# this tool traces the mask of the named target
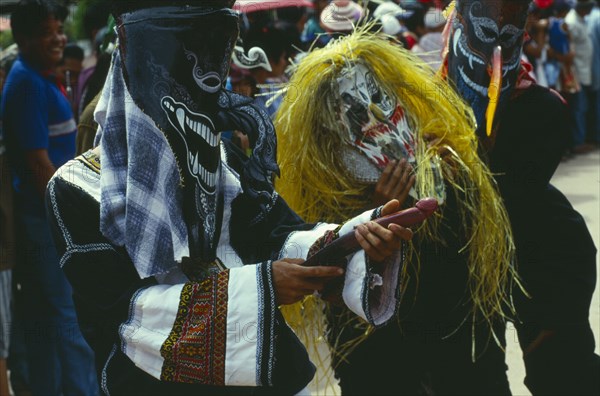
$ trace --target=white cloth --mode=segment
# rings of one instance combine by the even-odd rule
[[[575,9],[571,9],[565,18],[565,21],[568,26],[571,41],[572,49],[575,53],[574,65],[575,67],[575,74],[580,84],[588,86],[592,84],[592,70],[593,48],[593,44],[586,24],[584,18],[578,15]]]
[[[431,32],[423,35],[419,41],[411,50],[415,54],[435,70],[438,70],[442,62],[442,51],[444,47],[444,40],[441,32]]]

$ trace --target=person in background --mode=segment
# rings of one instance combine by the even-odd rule
[[[588,112],[589,117],[588,120],[589,125],[588,132],[588,137],[590,141],[592,141],[596,148],[600,148],[600,6],[598,2],[590,14],[587,21],[590,37],[592,38],[593,46],[592,77],[592,82],[591,86],[592,98],[590,102],[590,109]]]
[[[0,115],[3,121],[3,130],[12,173],[15,192],[15,221],[18,232],[18,250],[23,259],[19,274],[21,289],[17,295],[19,309],[16,313],[23,326],[29,376],[29,385],[34,395],[53,395],[66,394],[97,395],[99,390],[95,376],[93,353],[81,335],[72,298],[72,289],[60,268],[60,263],[51,236],[44,203],[46,185],[57,168],[73,158],[75,151],[75,139],[76,125],[70,105],[56,77],[56,69],[62,59],[66,41],[63,24],[68,12],[65,7],[51,0],[21,0],[11,15],[12,32],[19,48],[19,56],[13,65],[6,80],[0,106]]]
[[[309,15],[307,7],[284,7],[276,10],[278,20],[287,22],[295,26],[299,35],[301,35],[307,22],[309,19]]]
[[[258,47],[264,50],[267,56],[271,69],[270,71],[262,67],[256,67],[249,69],[251,76],[255,80],[258,90],[255,95],[257,102],[261,103],[271,116],[273,116],[284,99],[284,96],[278,94],[279,85],[287,81],[287,77],[285,72],[297,50],[295,48],[299,43],[299,35],[294,25],[281,21],[277,21],[262,25],[253,26],[244,39],[245,50],[247,51],[254,47]]]
[[[523,47],[523,52],[527,60],[533,67],[532,72],[536,79],[539,85],[548,86],[548,84],[544,69],[544,65],[547,60],[547,53],[546,44],[548,36],[548,20],[545,16],[543,10],[539,8],[533,1],[530,5],[526,29],[528,36],[525,40]]]
[[[410,50],[419,40],[421,36],[427,32],[424,23],[424,19],[427,8],[422,3],[408,3],[403,8],[405,11],[400,18],[400,22],[404,25],[406,29],[403,34],[404,40],[406,44],[406,48]]]
[[[403,35],[407,29],[401,24],[399,19],[405,11],[394,2],[388,1],[381,4],[374,10],[372,15],[375,20],[378,20],[381,25],[381,32],[388,35],[392,36],[397,40],[405,47],[407,46]]]
[[[301,34],[301,41],[307,48],[314,43],[320,46],[326,44],[327,38],[324,34],[325,30],[321,27],[320,22],[321,13],[329,3],[329,0],[313,0],[313,4],[312,15],[310,15]]]
[[[108,1],[104,0],[93,0],[85,11],[83,22],[83,27],[85,32],[85,36],[90,42],[92,50],[90,54],[83,60],[83,69],[80,76],[74,98],[74,103],[76,103],[76,109],[75,116],[78,120],[80,115],[86,106],[82,102],[85,95],[85,90],[98,62],[101,53],[100,48],[104,34],[97,34],[104,28],[106,28],[110,13],[110,6]],[[87,104],[96,94],[89,96]]]
[[[327,34],[322,41],[325,43],[329,42],[331,39],[337,37],[351,33],[353,29],[365,15],[364,9],[356,2],[349,0],[334,0],[325,7],[321,13],[320,18],[320,26],[324,29]]]
[[[76,140],[76,155],[80,155],[92,148],[93,148],[94,141],[98,126],[94,119],[94,115],[95,109],[99,101],[104,84],[110,67],[111,59],[115,46],[116,36],[112,33],[114,26],[114,20],[111,15],[109,19],[109,26],[98,31],[96,40],[98,47],[98,61],[83,91],[83,95],[80,102],[80,106],[83,106],[83,111],[80,116],[78,124],[78,130]]]
[[[424,24],[426,31],[424,35],[420,37],[418,43],[413,46],[411,50],[413,52],[429,65],[431,66],[433,70],[438,70],[442,62],[442,52],[445,43],[442,34],[446,22],[441,10],[436,8],[430,8],[426,13],[424,19]]]
[[[548,83],[550,87],[559,91],[565,96],[573,95],[581,89],[574,74],[573,63],[575,53],[571,44],[572,40],[569,33],[569,28],[564,19],[571,9],[570,4],[565,0],[561,0],[554,3],[553,8],[554,16],[550,18],[548,29],[548,42],[550,58],[546,61],[545,66]]]
[[[12,178],[8,164],[2,129],[2,123],[0,117],[0,396],[9,395],[7,364],[10,346],[10,331],[12,320],[12,270],[16,263],[14,217]],[[0,67],[0,97],[4,85],[5,77],[4,68]]]
[[[57,69],[57,77],[64,87],[67,97],[70,102],[73,113],[76,114],[77,106],[74,100],[75,94],[78,88],[78,84],[79,76],[83,67],[82,64],[84,57],[84,52],[82,48],[75,44],[67,44],[64,49],[63,58]]]
[[[565,21],[568,26],[574,53],[574,73],[581,89],[573,95],[572,102],[570,102],[575,119],[575,127],[573,135],[573,147],[572,151],[576,154],[582,154],[593,150],[594,146],[586,143],[587,125],[587,114],[591,107],[592,85],[592,74],[593,44],[589,31],[584,19],[593,9],[595,2],[592,0],[577,0],[573,9],[571,9],[565,18]]]
[[[231,84],[231,89],[232,91],[248,97],[255,98],[259,91],[256,85],[256,81],[249,70],[239,67],[234,64],[230,68],[229,80]],[[236,130],[231,132],[230,140],[242,150],[247,156],[251,155],[252,150],[248,136],[240,131]]]

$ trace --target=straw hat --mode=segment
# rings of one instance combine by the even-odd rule
[[[397,17],[401,15],[404,11],[400,6],[395,3],[391,1],[386,1],[388,2],[383,3],[377,7],[373,13],[373,17],[376,19],[381,19],[382,16],[387,15],[391,15]]]
[[[380,20],[382,27],[382,32],[389,35],[395,35],[399,34],[402,30],[402,26],[396,17],[390,14],[386,14],[381,16],[379,20]]]
[[[322,11],[320,20],[322,27],[326,30],[332,32],[344,32],[351,31],[353,27],[360,19],[364,14],[363,8],[358,4],[353,1],[345,0],[334,0]]]
[[[429,29],[434,29],[446,24],[446,21],[441,10],[436,8],[430,8],[425,15],[424,20],[424,26]]]

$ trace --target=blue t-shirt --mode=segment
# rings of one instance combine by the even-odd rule
[[[25,154],[29,150],[46,149],[53,165],[57,168],[73,158],[76,151],[75,141],[77,128],[69,102],[57,85],[53,76],[46,77],[19,57],[14,63],[7,77],[3,91],[0,109],[0,118],[3,122],[3,131],[8,154],[12,164],[14,185],[18,203],[28,209],[43,209],[43,197],[36,191],[33,181],[33,170],[26,167]]]
[[[567,32],[562,28],[565,23],[564,19],[560,18],[550,18],[548,31],[549,43],[550,47],[555,51],[560,54],[567,54],[569,51],[569,37]]]

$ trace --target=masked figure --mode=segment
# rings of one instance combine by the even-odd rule
[[[275,122],[278,134],[281,177],[276,183],[278,190],[294,210],[310,222],[316,219],[343,219],[373,205],[374,188],[392,161],[405,161],[413,167],[416,181],[405,203],[410,206],[414,200],[429,196],[437,197],[442,207],[440,214],[417,229],[413,242],[407,246],[401,278],[399,317],[382,328],[367,330],[338,308],[331,309],[329,334],[333,345],[332,355],[343,394],[415,394],[426,392],[457,394],[508,393],[503,353],[491,339],[490,325],[499,336],[503,336],[502,307],[507,301],[513,250],[509,223],[489,171],[477,156],[475,130],[472,114],[455,93],[425,65],[409,52],[375,35],[360,30],[307,55],[295,68],[284,103]],[[285,311],[291,322],[306,323],[295,319],[302,311]],[[439,154],[440,150],[446,152],[443,161]],[[310,301],[304,301],[305,313]]]
[[[277,173],[275,133],[267,113],[248,98],[223,90],[238,33],[237,16],[231,9],[232,1],[215,1],[115,3],[119,44],[95,115],[100,127],[96,148],[62,167],[48,185],[47,202],[61,264],[73,287],[81,328],[94,351],[104,394],[296,394],[310,381],[315,371],[303,347],[280,315],[278,305],[293,302],[322,288],[328,280],[342,275],[336,267],[300,267],[316,240],[321,247],[323,234],[330,241],[388,209],[369,211],[340,227],[334,224],[307,225],[292,211],[272,188],[272,174]],[[339,297],[374,325],[387,321],[394,313],[395,295],[380,296],[379,287],[395,291],[400,262],[400,238],[410,239],[410,231],[399,227],[397,233],[381,228],[377,231],[392,239],[385,241],[374,235],[386,252],[361,244],[364,250],[349,257],[347,276],[340,278],[350,282]],[[246,132],[256,148],[250,160],[219,137],[221,131],[234,129]],[[368,287],[374,274],[367,265],[372,254],[385,265],[378,286]],[[286,279],[293,279],[298,286],[286,285]]]
[[[594,339],[588,319],[590,305],[596,282],[596,248],[584,220],[573,208],[563,194],[551,185],[550,181],[559,163],[571,130],[567,108],[558,94],[536,84],[528,75],[530,66],[520,61],[528,1],[471,1],[459,0],[448,21],[447,76],[455,85],[462,96],[473,106],[481,131],[487,129],[488,134],[479,133],[481,154],[488,162],[497,182],[509,215],[515,239],[518,270],[528,295],[515,289],[514,300],[518,319],[515,324],[523,354],[526,371],[525,383],[533,394],[598,394],[600,390],[597,374],[600,370],[600,357],[594,353]],[[492,101],[498,96],[497,107]]]
[[[453,53],[448,58],[447,68],[449,77],[454,81],[459,92],[472,106],[478,125],[478,130],[485,133],[489,136],[494,125],[494,116],[505,105],[515,84],[520,70],[522,46],[525,32],[525,24],[527,17],[527,1],[508,1],[491,3],[479,0],[468,0],[457,2],[455,15],[452,19],[448,50]]]

